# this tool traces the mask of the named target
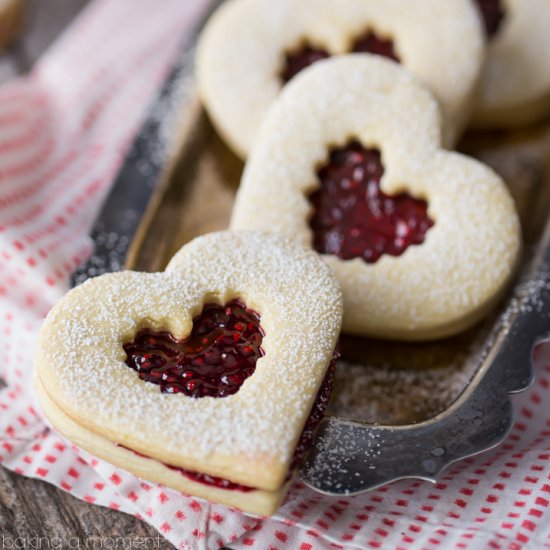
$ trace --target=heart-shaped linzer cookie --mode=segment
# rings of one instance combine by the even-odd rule
[[[36,364],[38,393],[46,415],[59,431],[88,451],[138,475],[182,491],[259,514],[272,514],[284,496],[293,467],[310,439],[314,423],[319,420],[330,389],[329,367],[340,329],[342,313],[342,293],[330,268],[314,253],[280,236],[244,232],[240,233],[222,232],[195,239],[175,256],[165,272],[152,274],[125,272],[97,277],[72,290],[49,314],[42,329]]]
[[[439,109],[431,94],[415,79],[396,64],[378,57],[351,55],[323,61],[295,78],[281,94],[267,115],[243,176],[231,222],[233,229],[252,229],[284,233],[321,252],[337,274],[344,291],[344,329],[352,333],[389,338],[420,340],[452,335],[478,321],[494,304],[508,284],[517,264],[520,248],[520,226],[512,199],[502,180],[491,169],[473,159],[441,149]]]
[[[265,0],[228,0],[212,17],[205,28],[198,46],[197,65],[198,86],[201,98],[217,130],[240,157],[246,157],[255,141],[262,118],[285,84],[306,67],[328,57],[351,53],[368,53],[383,56],[399,63],[426,84],[440,102],[444,118],[444,144],[453,145],[469,121],[485,54],[484,32],[474,3],[469,0],[418,0],[411,2],[399,0],[279,0],[272,2]]]

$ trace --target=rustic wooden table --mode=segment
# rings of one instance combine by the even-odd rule
[[[135,518],[115,511],[87,504],[43,482],[24,478],[0,467],[0,550],[11,548],[123,548],[116,542],[129,537],[136,547],[151,549],[156,548],[164,549],[172,548],[171,544],[159,537],[156,531]],[[36,59],[89,0],[29,0],[24,30],[19,40],[6,52],[0,55],[0,83],[28,71]]]

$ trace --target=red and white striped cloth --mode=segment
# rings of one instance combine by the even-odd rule
[[[39,324],[49,309],[67,290],[68,275],[92,250],[87,234],[101,202],[113,180],[150,101],[177,53],[181,37],[190,30],[210,0],[163,0],[161,9],[155,0],[96,0],[44,56],[29,76],[0,88],[0,376],[8,385],[0,393],[0,463],[23,475],[43,479],[86,501],[134,514],[152,525],[179,549],[220,547],[305,550],[329,548],[464,549],[514,549],[550,547],[550,360],[538,366],[536,383],[528,392],[514,398],[518,422],[501,448],[451,467],[436,485],[407,479],[361,496],[343,499],[321,497],[297,483],[275,518],[258,520],[217,505],[208,504],[138,479],[75,448],[46,427],[33,403],[32,384],[33,355]]]

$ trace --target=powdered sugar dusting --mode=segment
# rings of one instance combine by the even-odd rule
[[[549,312],[545,312],[546,302],[543,297],[550,292],[550,266],[547,262],[543,262],[540,266],[535,276],[529,274],[515,286],[513,295],[506,309],[501,318],[501,322],[504,327],[508,327],[514,318],[519,314],[537,313],[541,314],[545,313],[550,314]]]
[[[404,425],[427,420],[444,411],[461,395],[479,368],[490,345],[487,340],[487,329],[480,328],[473,339],[461,346],[458,342],[453,347],[448,341],[441,344],[424,344],[419,348],[406,348],[406,344],[389,344],[390,348],[396,348],[394,353],[379,354],[373,353],[362,361],[350,357],[341,361],[336,372],[334,391],[327,412],[339,417],[373,424]]]
[[[488,167],[468,157],[440,149],[438,106],[431,95],[417,82],[395,64],[386,60],[359,56],[342,56],[315,64],[291,81],[266,116],[256,145],[249,159],[237,197],[231,224],[231,228],[271,231],[291,235],[307,246],[312,246],[312,233],[308,223],[312,209],[307,197],[319,184],[316,169],[326,161],[331,147],[339,147],[356,138],[362,145],[380,149],[385,170],[380,188],[389,195],[405,192],[428,201],[428,215],[435,222],[422,245],[410,248],[398,257],[383,256],[376,264],[368,265],[360,258],[344,261],[332,256],[324,256],[342,283],[344,294],[344,328],[347,332],[394,339],[425,340],[452,335],[472,325],[486,314],[509,282],[517,263],[520,247],[520,225],[513,201],[502,180]]]
[[[149,154],[140,158],[145,163],[140,167],[147,171],[149,162],[162,167],[167,158],[175,153],[173,149],[179,144],[174,140],[178,133],[178,128],[182,123],[182,106],[188,106],[195,91],[194,80],[195,63],[195,47],[186,50],[179,59],[174,71],[170,88],[166,96],[160,101],[155,102],[150,116],[152,121],[158,125],[158,139],[149,142]]]
[[[549,317],[550,313],[546,311],[550,289],[550,266],[543,261],[535,275],[529,271],[516,285],[504,307],[490,315],[482,325],[453,339],[439,342],[412,345],[404,343],[385,343],[372,340],[351,339],[344,347],[344,359],[340,360],[336,373],[334,389],[327,413],[340,417],[372,424],[403,425],[427,420],[448,409],[466,389],[484,362],[498,335],[503,331],[508,332],[517,316],[533,314]]]
[[[380,367],[370,365],[342,363],[336,387],[328,412],[344,418],[359,420],[371,423],[407,424],[413,421],[432,417],[446,409],[462,393],[472,373],[466,366],[459,369],[450,367],[425,371],[395,369],[390,366]],[[353,380],[353,384],[349,384],[348,380]]]
[[[351,52],[353,41],[369,30],[393,40],[402,65],[429,87],[441,105],[445,121],[445,144],[452,145],[465,127],[471,111],[472,99],[484,60],[484,36],[474,4],[466,0],[443,3],[439,0],[417,0],[412,4],[398,0],[299,0],[278,0],[274,2],[259,2],[255,0],[234,0],[224,4],[211,18],[202,35],[198,51],[198,82],[201,96],[219,132],[242,157],[247,157],[255,143],[261,122],[282,87],[281,73],[286,53],[306,42],[335,56]]]
[[[233,479],[246,478],[238,461],[233,466],[220,459],[213,467],[209,460],[214,456],[242,456],[256,462],[275,461],[287,466],[331,357],[340,329],[342,307],[340,290],[330,270],[315,254],[279,237],[250,233],[236,234],[225,232],[204,236],[190,243],[175,256],[165,273],[147,274],[124,272],[92,279],[69,293],[50,313],[42,330],[37,365],[39,376],[47,391],[68,414],[103,436],[175,465],[217,474],[223,461],[222,473]],[[266,355],[258,361],[256,371],[243,385],[237,394],[221,399],[207,397],[195,399],[182,395],[162,395],[156,386],[142,381],[124,364],[125,356],[122,346],[142,327],[169,331],[177,338],[184,338],[190,331],[192,320],[206,302],[218,301],[222,303],[235,297],[241,297],[247,305],[260,313],[262,326],[266,334],[263,345]]]
[[[363,461],[380,454],[384,441],[382,436],[378,431],[361,432],[360,440],[357,433],[349,429],[346,424],[334,423],[328,423],[322,437],[317,438],[315,450],[316,458],[312,465],[307,469],[306,477],[309,483],[316,486],[322,485],[325,489],[329,488],[336,493],[347,494],[346,488],[343,484],[343,480],[348,476],[348,469],[356,469],[356,462],[359,454]],[[358,477],[361,472],[355,472]]]

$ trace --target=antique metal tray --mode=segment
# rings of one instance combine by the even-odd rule
[[[432,343],[401,343],[342,336],[342,359],[337,370],[334,394],[326,417],[319,428],[313,450],[302,468],[301,479],[316,490],[329,494],[354,494],[406,476],[434,480],[440,471],[454,461],[484,451],[500,443],[511,428],[513,416],[510,394],[526,389],[532,380],[532,349],[550,330],[550,123],[526,131],[504,134],[468,136],[459,148],[493,166],[508,182],[522,219],[525,246],[522,267],[513,288],[492,315],[474,329],[455,337]],[[97,252],[74,277],[75,284],[92,275],[123,268],[146,271],[161,271],[175,252],[194,237],[227,227],[243,166],[216,135],[195,95],[193,81],[193,50],[189,50],[164,87],[130,153],[92,234]]]

